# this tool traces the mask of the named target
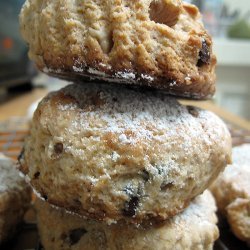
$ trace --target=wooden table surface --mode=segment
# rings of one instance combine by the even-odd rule
[[[11,97],[6,101],[0,104],[0,121],[4,121],[14,116],[26,116],[28,108],[32,103],[46,95],[48,92],[46,89],[38,88],[29,92],[15,96]],[[218,106],[211,101],[193,101],[185,100],[180,102],[184,104],[197,106],[211,111],[215,113],[225,120],[241,128],[245,129],[250,130],[250,122]]]
[[[37,88],[37,89],[16,95],[13,95],[7,98],[0,103],[0,121],[4,121],[14,116],[22,117],[27,115],[27,111],[31,104],[37,100],[38,100],[47,94],[49,92],[45,89],[41,88]]]

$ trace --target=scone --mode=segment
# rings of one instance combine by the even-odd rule
[[[249,243],[250,243],[250,144],[245,144],[245,145],[237,147],[233,149],[233,165],[228,166],[224,172],[216,181],[213,185],[211,189],[216,199],[219,210],[223,215],[225,215],[234,234],[240,239]]]
[[[10,238],[15,233],[16,227],[22,220],[24,214],[28,207],[31,200],[31,191],[28,185],[25,181],[23,177],[21,177],[18,171],[15,167],[15,163],[10,159],[3,156],[0,152],[0,244]]]
[[[204,28],[199,11],[194,5],[184,3],[180,0],[112,0],[100,1],[92,0],[78,1],[66,0],[62,1],[56,0],[26,0],[20,15],[21,31],[30,48],[29,53],[31,59],[35,61],[39,69],[46,73],[70,80],[99,80],[109,82],[146,86],[164,90],[170,94],[198,99],[211,97],[215,91],[215,69],[216,59],[212,51],[212,40]]]
[[[137,228],[133,226],[114,224],[110,226],[94,221],[85,220],[75,215],[69,214],[62,209],[57,209],[42,201],[38,201],[36,205],[38,213],[38,225],[41,241],[46,250],[108,250],[177,250],[204,250],[213,249],[214,241],[218,238],[219,234],[216,224],[217,220],[215,213],[216,208],[214,200],[210,193],[207,190],[204,194],[196,198],[184,212],[172,218],[160,225],[147,228]]]
[[[50,94],[41,101],[34,115],[30,136],[26,140],[23,156],[21,160],[21,169],[29,178],[32,186],[50,203],[89,217],[110,221],[124,219],[136,222],[143,220],[156,219],[162,220],[174,215],[184,209],[194,197],[203,192],[231,160],[231,138],[225,125],[219,118],[210,112],[191,107],[182,106],[174,98],[158,93],[144,92],[118,87],[90,83],[88,84],[72,84],[61,90]]]

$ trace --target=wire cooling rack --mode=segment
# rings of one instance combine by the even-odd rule
[[[0,122],[0,152],[1,152],[7,156],[15,160],[17,159],[23,146],[24,140],[27,134],[28,134],[29,124],[28,120],[25,118],[20,118],[16,117],[3,122]]]

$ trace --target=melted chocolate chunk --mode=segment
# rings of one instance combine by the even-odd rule
[[[83,235],[87,233],[87,232],[84,228],[81,228],[77,229],[71,230],[68,237],[69,237],[69,243],[70,245],[74,245],[79,242],[79,241]]]
[[[143,178],[145,182],[149,181],[150,177],[149,172],[145,170],[143,170],[142,173],[142,178]]]
[[[34,175],[34,179],[38,179],[40,175],[40,172],[36,172]]]
[[[199,53],[199,58],[197,64],[198,67],[202,67],[203,65],[211,63],[210,62],[210,50],[208,45],[205,39],[203,39],[202,43],[202,47]]]
[[[138,206],[139,202],[139,198],[136,196],[132,196],[130,200],[126,202],[124,207],[123,212],[124,216],[131,217],[132,217],[136,214],[136,210]]]
[[[42,195],[41,195],[44,200],[47,201],[48,200],[48,196],[44,194]]]
[[[187,109],[189,113],[193,116],[197,118],[199,115],[199,114],[196,108],[192,106],[187,106]]]
[[[56,143],[54,146],[54,152],[57,154],[61,154],[63,151],[63,144],[61,143]]]
[[[24,151],[24,147],[23,147],[18,157],[18,162],[19,162],[23,159],[25,150]]]

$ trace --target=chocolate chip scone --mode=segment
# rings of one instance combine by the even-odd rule
[[[15,233],[16,227],[22,220],[25,212],[29,206],[31,199],[31,191],[30,187],[26,183],[23,177],[21,177],[18,171],[15,167],[15,163],[10,159],[3,156],[0,152],[0,244],[10,238]]]
[[[226,217],[233,232],[238,238],[249,243],[250,245],[250,177],[250,144],[246,144],[241,146],[240,146],[233,149],[233,164],[227,167],[226,169],[215,182],[212,186],[211,189],[216,199],[217,204],[220,212]]]
[[[160,225],[147,228],[128,226],[129,225],[114,224],[109,226],[102,223],[83,219],[75,215],[69,214],[62,209],[56,209],[44,201],[38,200],[36,206],[38,213],[38,225],[41,241],[46,250],[103,250],[153,250],[157,249],[172,250],[194,250],[212,250],[214,242],[219,236],[218,229],[216,225],[217,219],[215,214],[216,208],[214,200],[210,193],[207,191],[202,195],[197,197],[185,211]]]
[[[46,73],[71,80],[98,80],[111,82],[146,86],[164,90],[170,94],[198,99],[211,97],[215,91],[215,69],[216,59],[212,51],[212,40],[204,28],[199,11],[195,6],[185,3],[180,0],[139,0],[135,1],[127,0],[98,1],[94,0],[83,1],[35,0],[26,0],[20,15],[21,30],[24,38],[29,44],[29,54],[31,59],[35,61],[39,69]]]
[[[41,101],[34,115],[30,135],[26,141],[23,156],[21,160],[21,169],[28,176],[33,187],[46,199],[53,204],[89,217],[110,221],[125,219],[132,222],[139,222],[143,220],[157,219],[162,220],[174,215],[183,210],[193,198],[204,191],[230,161],[231,153],[231,138],[227,129],[223,122],[212,113],[195,108],[182,106],[175,99],[160,93],[144,92],[113,86],[90,83],[91,84],[72,84],[61,90],[50,94]]]

